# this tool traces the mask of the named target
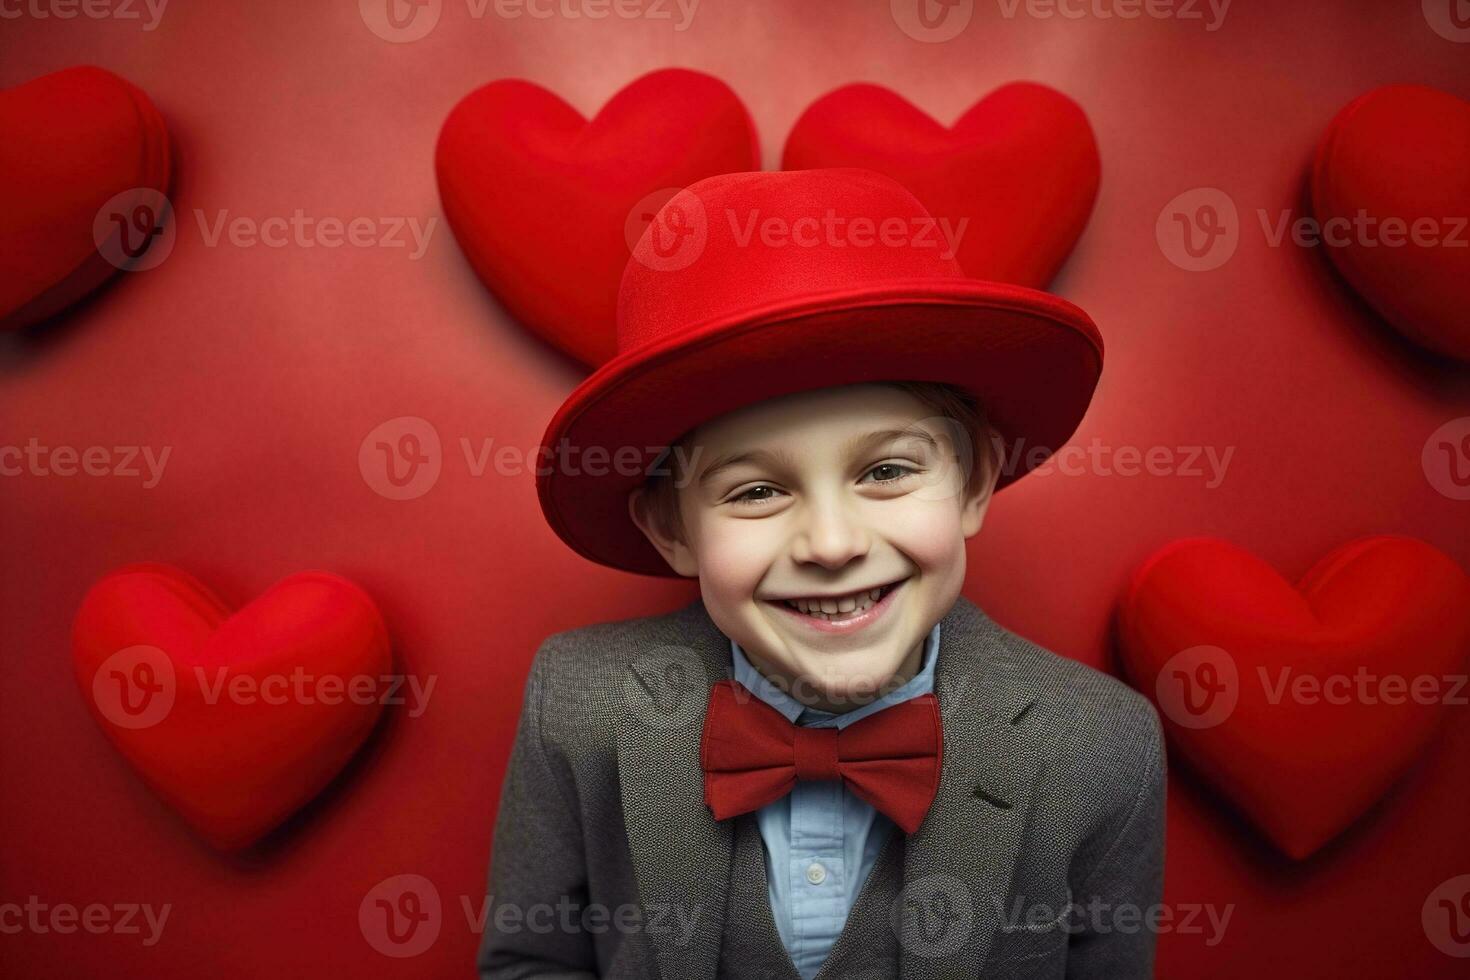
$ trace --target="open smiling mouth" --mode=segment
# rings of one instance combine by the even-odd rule
[[[892,604],[892,595],[908,580],[907,578],[871,589],[834,597],[763,600],[800,623],[828,632],[855,630],[866,626],[880,617]]]

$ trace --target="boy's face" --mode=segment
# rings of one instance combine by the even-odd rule
[[[799,701],[831,712],[848,711],[881,695],[917,672],[925,637],[958,597],[965,573],[965,539],[978,532],[998,471],[993,464],[967,496],[963,489],[969,460],[988,451],[989,445],[968,450],[960,427],[902,389],[876,384],[855,384],[798,393],[740,409],[693,430],[685,455],[692,471],[675,474],[684,538],[664,537],[635,504],[640,488],[629,502],[634,519],[679,574],[699,577],[703,600],[716,625],[743,648],[755,666]],[[883,587],[876,602],[870,590]],[[805,601],[821,602],[827,613]],[[804,611],[783,600],[798,600]]]

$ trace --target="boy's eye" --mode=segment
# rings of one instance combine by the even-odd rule
[[[916,474],[917,470],[904,464],[894,463],[882,463],[869,469],[864,476],[878,475],[876,479],[861,481],[879,484],[892,484]],[[759,504],[772,500],[783,491],[769,485],[760,484],[749,488],[728,500],[734,504]]]
[[[868,471],[867,475],[878,474],[884,474],[870,482],[879,483],[893,483],[916,472],[913,468],[897,463],[884,463],[879,464]]]
[[[770,496],[753,496],[759,491],[766,491],[772,494],[781,492],[768,485],[756,485],[731,498],[730,502],[737,504],[759,504],[774,498]]]

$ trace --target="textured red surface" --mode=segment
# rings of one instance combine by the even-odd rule
[[[554,538],[536,508],[530,452],[582,369],[506,320],[438,220],[422,258],[408,248],[238,245],[210,237],[219,219],[320,218],[440,218],[432,149],[450,107],[491,78],[526,77],[557,92],[585,115],[644,71],[679,64],[725,79],[751,110],[768,167],[804,107],[841,84],[877,81],[946,124],[999,83],[1026,78],[1058,88],[1083,106],[1099,139],[1103,177],[1093,218],[1054,286],[1097,320],[1109,361],[1077,445],[1102,447],[1085,474],[1036,473],[998,498],[971,550],[966,592],[1001,622],[1067,656],[1109,664],[1112,608],[1133,566],[1173,537],[1214,533],[1238,542],[1293,580],[1339,543],[1370,532],[1420,536],[1470,567],[1468,506],[1434,490],[1421,465],[1421,451],[1437,427],[1470,413],[1470,376],[1411,347],[1338,282],[1317,250],[1271,245],[1258,214],[1300,216],[1305,169],[1328,121],[1357,94],[1386,82],[1419,81],[1467,98],[1466,50],[1432,31],[1418,3],[1233,4],[1217,31],[1205,19],[1004,16],[1011,4],[976,4],[972,23],[953,41],[920,44],[896,27],[886,3],[709,3],[680,32],[674,20],[472,17],[465,3],[445,2],[438,27],[415,43],[389,44],[366,28],[356,3],[177,3],[150,32],[145,20],[18,17],[0,27],[0,86],[85,61],[112,69],[150,93],[176,141],[178,240],[156,270],[119,278],[61,323],[0,344],[0,409],[5,445],[172,447],[162,479],[22,473],[0,479],[0,605],[7,677],[0,698],[0,898],[51,903],[172,903],[161,941],[146,948],[137,934],[0,934],[0,973],[10,976],[271,977],[468,975],[477,937],[464,909],[479,910],[501,775],[531,654],[548,631],[673,608],[695,596],[691,586],[607,571],[578,558]],[[178,564],[238,603],[301,567],[327,568],[362,584],[380,603],[404,669],[439,680],[422,714],[396,709],[337,784],[260,853],[227,861],[197,842],[109,746],[75,692],[67,635],[84,591],[106,571],[137,559]],[[1464,968],[1425,939],[1420,908],[1439,882],[1470,870],[1464,812],[1470,769],[1470,715],[1454,707],[1443,735],[1380,807],[1305,865],[1283,861],[1181,772],[1170,776],[1167,901],[1234,906],[1223,940],[1179,931],[1160,937],[1160,977],[1457,976]],[[378,954],[359,927],[358,908],[379,881],[407,873],[431,880],[442,898],[441,932],[424,953],[399,960]],[[1199,187],[1223,190],[1239,209],[1239,248],[1215,271],[1186,272],[1158,246],[1155,224],[1171,199]],[[365,480],[358,453],[374,428],[404,415],[429,421],[443,444],[438,483],[415,499],[390,500]],[[1118,449],[1169,447],[1170,475],[1118,475]],[[1224,479],[1213,486],[1206,458],[1182,446],[1233,452]]]

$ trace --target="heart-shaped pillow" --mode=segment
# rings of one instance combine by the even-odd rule
[[[94,236],[101,209],[122,194],[160,197],[167,188],[170,172],[168,139],[162,118],[142,90],[101,68],[86,66],[62,70],[0,92],[0,328],[16,329],[36,323],[72,305],[119,270],[115,259],[110,261]],[[151,221],[165,220],[166,215],[153,213]]]
[[[958,244],[955,253],[962,269],[971,277],[1042,288],[1053,278],[1085,227],[1099,188],[1100,162],[1094,134],[1080,105],[1053,89],[1035,83],[1012,83],[995,90],[970,108],[951,128],[946,128],[889,89],[868,83],[843,87],[815,101],[796,122],[784,149],[783,168],[861,167],[881,172],[905,185]]]
[[[1205,538],[1176,541],[1153,555],[1135,572],[1119,612],[1120,649],[1125,676],[1158,705],[1169,744],[1228,799],[1285,854],[1302,860],[1336,837],[1384,793],[1428,743],[1448,701],[1469,695],[1463,684],[1466,655],[1470,652],[1470,580],[1453,560],[1426,543],[1404,537],[1374,536],[1349,543],[1320,560],[1294,587],[1263,561],[1227,541]]]
[[[1370,91],[1351,102],[1333,120],[1319,144],[1311,174],[1312,205],[1326,251],[1345,280],[1388,322],[1418,344],[1451,357],[1470,362],[1470,131],[1470,102],[1423,85],[1392,85]]]
[[[386,627],[372,599],[353,583],[324,572],[294,573],[234,613],[189,574],[165,564],[137,564],[117,570],[96,583],[84,598],[74,624],[73,651],[76,678],[88,707],[109,738],[149,785],[212,845],[228,851],[251,844],[313,798],[356,752],[376,722],[390,686],[392,659]]]
[[[671,68],[642,76],[615,95],[590,122],[557,95],[524,80],[498,80],[475,90],[454,107],[443,125],[436,149],[436,173],[446,218],[474,270],[514,317],[572,357],[595,368],[615,352],[616,302],[621,276],[643,227],[677,189],[716,174],[760,169],[758,145],[752,121],[738,97],[721,81],[697,72]]]

